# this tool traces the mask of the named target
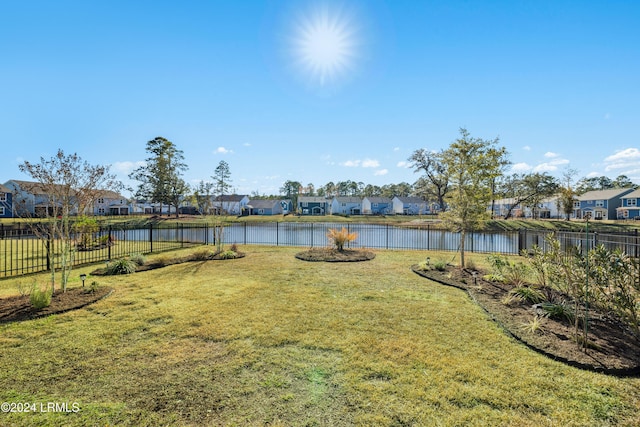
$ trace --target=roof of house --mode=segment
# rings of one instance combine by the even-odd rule
[[[1,184],[0,185],[0,192],[5,193],[11,193],[11,190],[8,188]]]
[[[332,199],[342,203],[361,203],[363,198],[359,197],[341,196],[336,196]]]
[[[118,193],[111,190],[98,190],[95,194],[96,197],[110,199],[125,199],[127,198]]]
[[[272,199],[250,199],[248,205],[253,208],[256,209],[268,209],[272,208],[278,204],[280,200]]]
[[[426,202],[421,198],[416,196],[415,196],[394,196],[403,203],[412,204],[421,204]]]
[[[36,195],[49,194],[46,190],[46,186],[41,183],[32,181],[16,180],[9,180],[5,185],[10,182],[14,183],[16,185],[23,191]],[[60,187],[64,188],[64,186],[59,184],[54,184],[53,187]],[[75,191],[71,190],[70,194],[73,195]]]
[[[218,196],[214,199],[217,201],[228,202],[240,202],[240,201],[249,196],[243,195],[220,195],[222,196]]]
[[[632,192],[624,195],[622,198],[640,198],[640,187]]]
[[[608,200],[620,197],[627,193],[629,193],[634,190],[631,188],[626,188],[622,189],[618,189],[596,190],[587,192],[577,197],[577,200],[581,201],[592,200]]]
[[[389,198],[387,197],[370,196],[366,197],[365,197],[369,202],[374,203],[392,203],[392,200]]]

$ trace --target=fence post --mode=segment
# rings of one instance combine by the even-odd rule
[[[279,223],[280,222],[276,221],[276,246],[279,246]]]
[[[150,253],[153,253],[153,225],[151,222],[149,225],[149,235],[150,249]]]
[[[244,241],[244,245],[248,244],[247,243],[247,221],[244,221],[243,224],[243,229]]]
[[[176,224],[180,231],[180,236],[181,248],[184,248],[184,228],[183,224],[177,223]]]
[[[386,240],[385,245],[386,249],[389,249],[389,224],[386,224]]]
[[[311,248],[313,248],[314,244],[313,238],[314,234],[314,223],[311,223],[311,228],[310,226],[311,234]]]
[[[112,238],[112,227],[110,224],[108,227],[108,238],[107,243],[108,255],[108,260],[111,260],[111,248],[113,239]]]

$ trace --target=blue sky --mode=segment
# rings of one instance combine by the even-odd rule
[[[125,182],[129,171],[146,158],[145,142],[162,135],[183,151],[189,168],[184,177],[190,184],[209,179],[221,159],[230,165],[233,186],[238,193],[276,194],[286,179],[319,186],[331,181],[353,180],[376,185],[415,181],[418,177],[405,163],[415,149],[445,149],[465,126],[474,138],[499,139],[510,155],[512,172],[547,172],[558,177],[569,168],[577,170],[576,178],[605,175],[614,178],[623,173],[640,184],[640,1],[379,1],[64,1],[0,1],[0,135],[2,150],[0,181],[28,178],[19,173],[18,163],[52,157],[59,148],[78,155],[93,164],[108,164]]]

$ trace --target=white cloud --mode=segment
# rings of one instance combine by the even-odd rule
[[[214,154],[229,154],[233,153],[233,151],[222,146],[219,146],[214,152]]]
[[[533,168],[533,172],[550,172],[557,171],[560,166],[566,165],[570,163],[569,160],[563,159],[555,159],[549,162],[545,162],[538,165]]]
[[[555,158],[559,156],[559,154],[552,152],[548,152],[544,154],[544,157],[549,158]]]
[[[629,148],[615,152],[616,153],[605,158],[604,161],[606,164],[605,171],[621,170],[636,170],[640,169],[640,150],[636,148]]]
[[[253,144],[249,143],[243,143],[243,146],[248,147],[249,147]]]
[[[377,176],[383,176],[388,174],[388,170],[386,169],[382,169],[374,172],[374,175]]]
[[[516,163],[512,165],[511,170],[512,172],[517,173],[526,172],[531,170],[533,166],[531,166],[526,163],[522,162],[520,163]]]
[[[396,152],[400,150],[400,147],[395,147],[394,146],[393,151]]]
[[[349,160],[342,163],[341,162],[341,166],[352,167],[375,168],[380,166],[380,165],[379,161],[372,159],[367,159],[369,158],[362,160]]]
[[[351,167],[359,167],[361,162],[360,160],[349,160],[341,164],[342,166]]]
[[[528,146],[524,146],[523,149],[525,151],[531,151],[531,147],[527,145]]]
[[[364,159],[362,162],[362,167],[367,168],[376,168],[380,166],[380,165],[379,161],[371,159]]]
[[[124,174],[128,175],[130,173],[135,169],[146,164],[144,161],[138,161],[134,162],[128,161],[124,161],[120,162],[116,162],[111,165],[113,172],[120,174]]]
[[[400,161],[395,165],[398,167],[403,168],[407,168],[407,169],[411,167],[411,164],[409,162],[405,161]]]

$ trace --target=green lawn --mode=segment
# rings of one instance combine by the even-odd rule
[[[77,402],[80,411],[68,413],[0,414],[0,425],[127,425],[136,426],[265,425],[302,426],[378,425],[385,426],[631,426],[640,425],[640,378],[619,378],[579,370],[545,358],[511,339],[462,291],[433,283],[412,273],[409,266],[425,258],[426,252],[379,251],[373,261],[357,263],[306,263],[293,258],[297,248],[250,247],[245,258],[227,261],[194,262],[127,276],[89,278],[116,289],[110,297],[84,309],[37,320],[0,326],[0,402]],[[23,278],[0,281],[0,295],[16,294],[16,284]],[[452,254],[430,254],[431,258],[451,260]],[[472,254],[479,265],[484,256]]]

